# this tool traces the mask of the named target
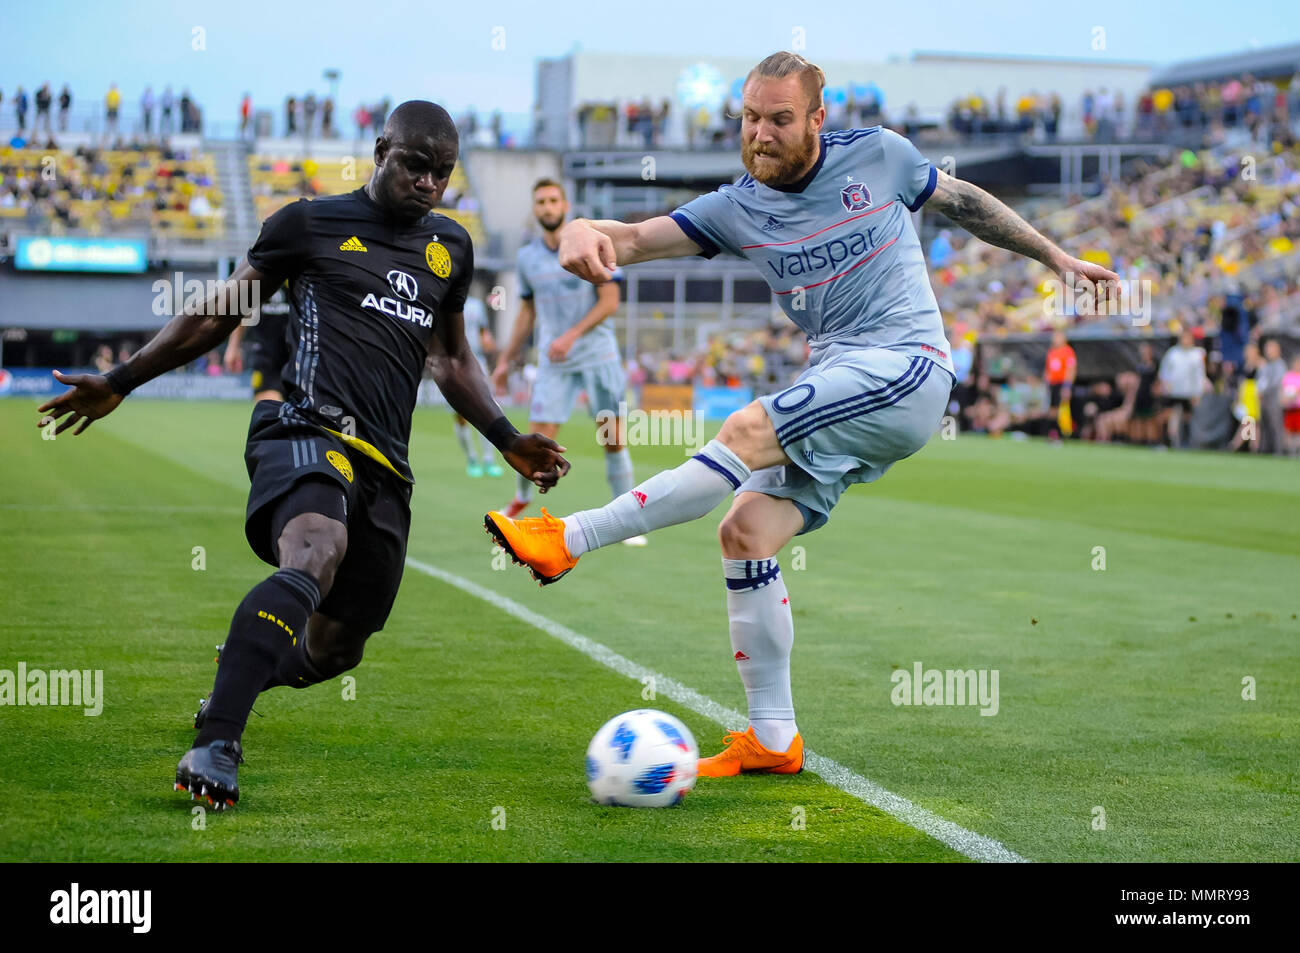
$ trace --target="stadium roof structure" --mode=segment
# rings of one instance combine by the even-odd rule
[[[1289,77],[1300,70],[1300,43],[1183,61],[1156,71],[1152,78],[1152,86],[1168,86],[1235,78],[1247,73],[1263,79]]]

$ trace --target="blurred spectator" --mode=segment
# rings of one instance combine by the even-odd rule
[[[69,86],[65,83],[60,94],[58,99],[59,105],[59,110],[58,127],[60,132],[66,131],[67,125],[68,115],[72,101],[72,95]]]
[[[116,83],[112,83],[108,92],[105,97],[105,133],[111,132],[116,135],[119,130],[119,114],[121,103],[121,94]]]
[[[53,95],[49,83],[45,82],[36,92],[34,98],[36,113],[33,128],[34,133],[39,131],[43,125],[45,132],[48,136],[51,132],[50,112],[53,99]]]
[[[156,102],[151,86],[147,85],[140,101],[143,129],[144,133],[146,137],[150,137],[152,133],[152,120]]]
[[[321,104],[321,113],[322,117],[321,128],[322,137],[327,138],[334,138],[333,119],[334,104],[332,98],[326,97]]]
[[[196,133],[201,131],[201,124],[200,115],[197,105],[190,96],[188,89],[183,89],[179,105],[180,111],[180,127],[182,133]]]
[[[1158,401],[1160,390],[1158,379],[1158,368],[1151,343],[1143,341],[1139,347],[1139,359],[1136,371],[1138,379],[1128,429],[1129,440],[1136,443],[1155,444],[1162,440],[1162,423]]]
[[[29,106],[27,94],[22,86],[18,86],[14,95],[14,106],[20,134],[24,133],[26,129],[27,114]]]
[[[306,138],[311,138],[315,132],[315,121],[318,105],[314,92],[309,91],[302,103],[303,129],[303,133]]]
[[[292,136],[296,134],[297,130],[297,99],[292,95],[287,97],[285,105],[285,120],[286,136]]]
[[[1284,426],[1286,431],[1287,451],[1291,455],[1300,454],[1300,353],[1292,359],[1290,369],[1283,377],[1281,402],[1284,415]]]
[[[1162,359],[1159,370],[1159,378],[1168,405],[1173,411],[1169,420],[1169,434],[1171,446],[1184,447],[1186,438],[1185,428],[1206,387],[1206,355],[1203,348],[1196,346],[1195,336],[1191,330],[1184,330],[1180,336],[1178,344],[1168,350]]]
[[[1282,401],[1283,380],[1287,372],[1287,366],[1282,356],[1280,344],[1275,338],[1269,338],[1263,346],[1263,360],[1256,377],[1259,405],[1259,425],[1260,453],[1279,454],[1285,451],[1285,432]]]
[[[173,120],[174,101],[171,87],[169,83],[165,88],[160,100],[160,116],[159,129],[160,133],[165,135],[170,134],[174,131]]]
[[[252,107],[251,96],[247,91],[241,98],[239,110],[240,120],[240,138],[247,138],[249,129],[252,112]]]

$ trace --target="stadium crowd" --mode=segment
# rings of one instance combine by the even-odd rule
[[[67,132],[74,119],[73,105],[74,97],[69,85],[65,82],[56,98],[51,85],[47,80],[30,95],[22,85],[16,86],[9,95],[8,102],[14,117],[15,139],[27,140],[29,120],[33,137],[43,132],[47,137],[56,132]],[[170,85],[166,85],[159,96],[154,93],[152,85],[146,85],[139,101],[138,124],[125,131],[147,138],[158,135],[197,133],[202,131],[203,118],[201,110],[186,88],[177,100]],[[106,137],[123,135],[123,95],[114,82],[103,97],[103,113],[87,126]],[[0,112],[4,112],[6,101],[4,91],[0,89]]]
[[[222,197],[215,183],[215,172],[208,157],[173,148],[165,137],[155,142],[116,139],[107,149],[81,145],[70,151],[61,150],[52,135],[43,143],[0,146],[0,220],[19,220],[31,230],[56,232],[78,230],[96,234],[145,226],[161,229],[210,230],[221,227]]]

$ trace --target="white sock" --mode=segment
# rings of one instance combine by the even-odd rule
[[[484,465],[488,465],[494,461],[494,447],[485,435],[478,433],[481,454],[480,459]]]
[[[515,497],[517,501],[526,503],[531,501],[533,497],[534,485],[529,479],[521,474],[516,473],[516,492]]]
[[[607,480],[611,490],[612,498],[616,499],[633,488],[634,474],[633,466],[628,449],[624,448],[615,453],[605,453]]]
[[[727,447],[714,438],[696,455],[675,469],[662,471],[603,507],[579,512],[565,518],[565,544],[572,556],[661,528],[689,521],[705,515],[739,487],[751,475],[748,467]]]
[[[454,427],[457,439],[466,456],[467,460],[470,464],[477,462],[474,456],[470,433],[470,429],[467,423],[456,421]]]
[[[749,719],[758,741],[771,751],[787,751],[797,731],[793,707],[790,673],[790,659],[793,642],[793,624],[787,591],[776,558],[759,560],[723,558],[731,645],[747,695]]]

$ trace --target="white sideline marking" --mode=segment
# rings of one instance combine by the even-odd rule
[[[406,564],[412,568],[450,584],[537,628],[618,673],[636,681],[653,676],[656,691],[732,731],[744,731],[748,723],[747,717],[718,703],[676,680],[648,669],[573,630],[481,585],[432,565],[407,556]],[[857,774],[835,761],[805,749],[805,769],[819,776],[829,784],[875,807],[905,824],[932,837],[973,860],[984,862],[1029,862],[999,842],[970,831],[927,810]]]

